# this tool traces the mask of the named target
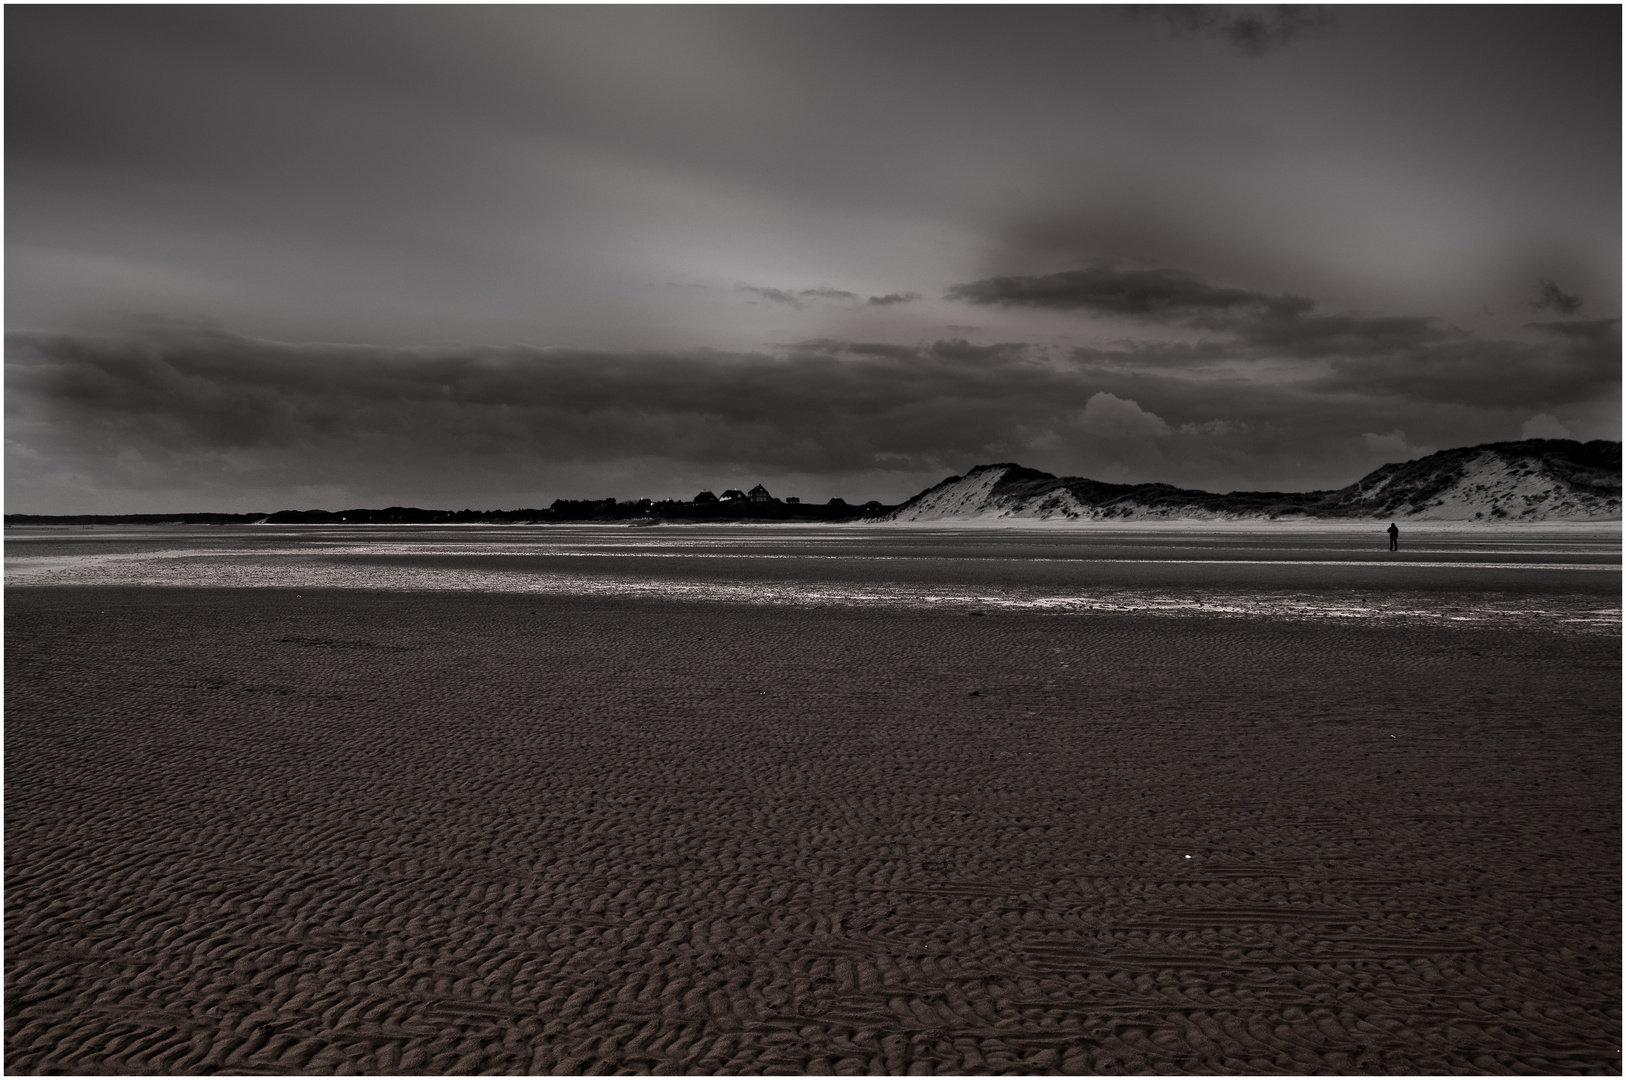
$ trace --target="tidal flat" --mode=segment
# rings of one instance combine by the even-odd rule
[[[1406,527],[1398,553],[1370,522],[1361,527],[524,527],[7,529],[6,1068],[11,1073],[319,1074],[1614,1073],[1620,1072],[1620,527]]]

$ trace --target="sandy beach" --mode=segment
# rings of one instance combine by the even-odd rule
[[[13,1073],[329,1074],[1618,1073],[1620,1042],[1620,637],[1611,627],[1570,620],[1323,619],[979,604],[754,604],[648,595],[44,584],[7,590],[6,1069]],[[1448,589],[1443,608],[1474,606]]]

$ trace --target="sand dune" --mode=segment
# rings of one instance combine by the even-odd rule
[[[1119,484],[1078,477],[1061,477],[1009,463],[976,466],[963,476],[952,476],[912,497],[885,518],[900,523],[1043,521],[1082,524],[1134,521],[1251,522],[1259,525],[1301,515],[1325,521],[1350,518],[1370,521],[1576,523],[1621,520],[1620,442],[1534,439],[1444,450],[1405,462],[1384,465],[1342,489],[1291,493],[1235,491],[1221,494],[1156,483]]]
[[[14,1073],[386,1073],[1619,1072],[1620,937],[1619,638],[1609,626],[1346,622],[1123,613],[757,605],[554,595],[76,587],[7,592],[7,1070]]]

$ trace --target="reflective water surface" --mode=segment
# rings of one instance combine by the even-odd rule
[[[14,527],[6,529],[6,585],[141,585],[308,589],[327,588],[607,595],[770,604],[958,605],[977,610],[1121,610],[1304,617],[1525,621],[1602,629],[1619,627],[1621,525],[1407,525],[1398,551],[1390,552],[1381,524],[1182,524],[978,527],[778,525],[676,526],[172,526],[76,528]]]

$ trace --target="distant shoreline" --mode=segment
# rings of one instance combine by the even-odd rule
[[[5,515],[7,525],[461,524],[623,523],[628,524],[938,522],[990,527],[1012,520],[1090,523],[1175,521],[1208,522],[1457,521],[1461,522],[1620,522],[1620,442],[1533,439],[1440,451],[1412,461],[1385,465],[1343,489],[1301,492],[1235,491],[1222,494],[1158,483],[1118,484],[1078,477],[1059,477],[1010,462],[977,466],[964,475],[951,476],[896,505],[873,500],[855,505],[836,498],[821,504],[774,498],[760,483],[748,493],[730,489],[720,498],[703,491],[693,500],[556,499],[547,509],[456,511],[393,506],[380,509],[294,510],[232,514],[210,512],[100,515]]]
[[[60,518],[17,515],[6,518],[6,529],[214,527],[227,528],[275,528],[309,526],[338,529],[369,527],[442,528],[467,526],[566,527],[598,526],[622,528],[705,526],[813,526],[826,525],[908,531],[990,532],[1017,531],[1096,533],[1273,531],[1278,532],[1366,532],[1381,528],[1390,518],[1159,518],[1086,519],[999,517],[918,521],[891,521],[877,516],[839,520],[793,520],[756,518],[673,519],[669,518],[551,520],[473,520],[408,522],[368,521],[266,522],[266,515],[241,515],[254,520],[198,520],[226,515],[138,515]],[[1402,536],[1448,533],[1542,532],[1591,533],[1620,536],[1623,519],[1541,520],[1396,519],[1403,524]]]
[[[451,511],[401,507],[374,509],[282,511],[233,514],[209,512],[95,515],[57,515],[5,514],[4,521],[8,527],[30,525],[330,525],[352,524],[443,525],[459,524],[722,523],[736,522],[855,523],[895,511],[898,506],[872,503],[861,506],[772,502],[751,504],[742,501],[712,504],[589,503],[564,509],[471,510]]]

